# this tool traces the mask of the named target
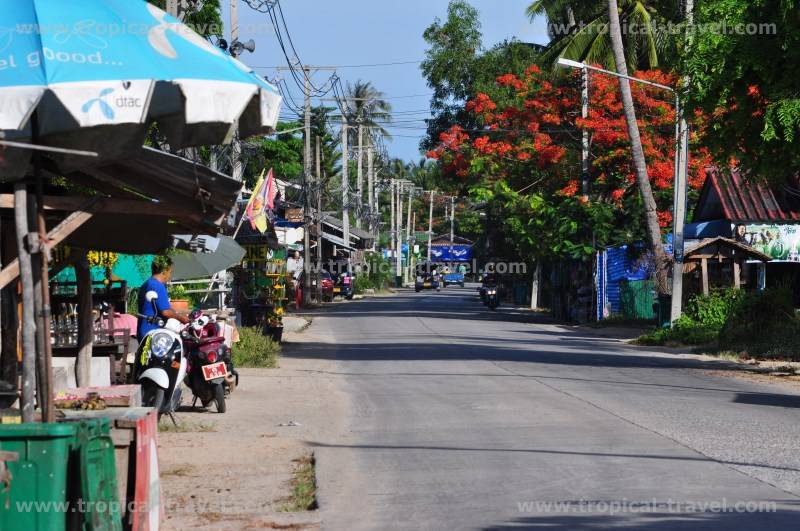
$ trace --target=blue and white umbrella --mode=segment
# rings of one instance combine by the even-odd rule
[[[226,54],[172,16],[142,0],[2,0],[0,11],[0,137],[30,139],[35,118],[37,143],[95,151],[104,159],[131,155],[130,150],[140,147],[150,124],[156,121],[172,148],[228,143],[237,127],[242,136],[272,132],[277,124],[281,101],[277,90],[242,63]]]

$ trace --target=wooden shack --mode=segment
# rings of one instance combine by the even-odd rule
[[[712,287],[730,287],[741,288],[746,287],[743,272],[748,262],[758,261],[764,263],[769,262],[771,257],[743,243],[725,237],[716,237],[702,240],[688,248],[685,253],[684,274],[690,277],[684,281],[688,288],[687,293],[701,293],[708,295]]]

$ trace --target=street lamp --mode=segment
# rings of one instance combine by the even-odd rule
[[[673,324],[681,315],[682,309],[684,246],[684,229],[686,214],[688,163],[689,159],[689,130],[686,122],[682,115],[680,97],[676,89],[665,85],[611,71],[562,57],[557,62],[561,67],[580,69],[585,72],[590,70],[665,90],[673,94],[675,98],[676,116],[676,147],[674,172],[675,178],[673,211],[674,215],[673,224],[673,250],[674,262],[672,280],[672,295],[670,320]]]

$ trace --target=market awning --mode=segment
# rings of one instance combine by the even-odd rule
[[[67,179],[76,184],[93,189],[98,195],[77,194],[43,196],[43,204],[47,219],[48,239],[51,247],[62,243],[78,248],[134,254],[146,254],[158,252],[170,246],[174,233],[216,233],[235,203],[242,183],[204,166],[178,156],[145,147],[138,158],[91,168],[67,175]],[[0,276],[0,287],[5,286],[19,275],[16,254],[6,257]],[[0,193],[0,209],[13,209],[15,197],[8,193]]]
[[[345,243],[343,239],[339,237],[323,231],[323,239],[324,239],[342,248],[352,251],[358,250]]]

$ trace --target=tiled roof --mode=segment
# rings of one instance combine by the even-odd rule
[[[718,198],[724,217],[732,222],[790,222],[800,220],[800,210],[789,205],[787,201],[778,196],[774,192],[767,184],[753,180],[746,180],[738,170],[722,171],[716,168],[710,168],[707,172],[708,177],[703,190],[698,208],[698,220],[704,220],[707,209],[713,209],[710,205]]]

